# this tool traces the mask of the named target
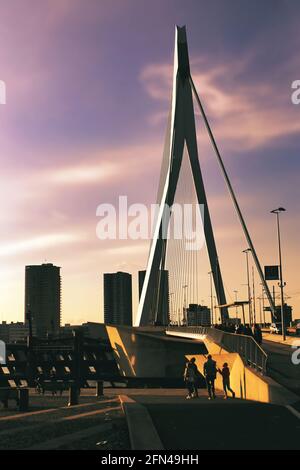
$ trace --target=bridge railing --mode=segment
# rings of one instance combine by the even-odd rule
[[[267,355],[265,352],[255,340],[252,336],[248,336],[244,335],[226,332],[216,328],[199,326],[195,327],[185,327],[171,326],[166,329],[171,332],[186,333],[201,335],[206,335],[211,340],[229,352],[234,352],[239,354],[247,365],[255,369],[262,374],[266,376]]]

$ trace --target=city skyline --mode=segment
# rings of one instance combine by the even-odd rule
[[[278,264],[275,220],[269,211],[282,204],[288,211],[282,216],[283,272],[295,317],[299,319],[300,291],[297,275],[300,189],[298,184],[299,158],[300,107],[291,103],[291,84],[300,69],[294,55],[299,39],[297,33],[298,22],[291,7],[273,1],[272,20],[267,16],[270,8],[253,1],[255,8],[247,4],[243,12],[240,2],[231,1],[226,8],[213,2],[190,2],[189,12],[184,12],[178,1],[161,4],[161,18],[157,15],[159,3],[146,8],[150,23],[141,29],[127,27],[141,16],[142,10],[136,2],[133,18],[129,19],[128,2],[117,2],[100,7],[95,3],[87,12],[82,1],[68,2],[46,2],[41,6],[34,1],[26,1],[36,7],[34,19],[26,9],[16,17],[9,6],[2,7],[6,25],[17,24],[12,34],[8,27],[0,51],[1,77],[7,85],[7,104],[0,107],[2,195],[1,271],[0,320],[17,321],[24,317],[24,265],[40,264],[46,260],[62,267],[62,324],[103,320],[102,274],[111,271],[125,271],[133,274],[134,313],[137,306],[137,271],[145,269],[150,241],[117,240],[101,241],[96,238],[96,208],[101,202],[115,203],[119,195],[128,194],[130,202],[155,203],[171,87],[174,23],[187,24],[192,72],[209,117],[262,264]],[[234,290],[238,290],[240,299],[247,298],[245,262],[242,252],[247,246],[199,119],[197,125],[199,152],[228,297],[234,299]],[[203,253],[201,298],[208,304],[210,295],[207,256]],[[200,33],[196,20],[197,14],[212,19],[217,8],[225,11],[216,18],[216,28],[212,31],[204,25]],[[261,9],[261,20],[257,15],[257,8]],[[237,16],[236,22],[231,16],[233,10]],[[256,293],[260,295],[257,276]]]

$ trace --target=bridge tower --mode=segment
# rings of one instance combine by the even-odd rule
[[[160,207],[149,255],[146,273],[139,305],[136,324],[143,326],[153,322],[153,314],[151,306],[156,295],[156,291],[160,274],[164,269],[164,265],[167,240],[162,237],[163,230],[162,223],[164,207],[173,205],[184,149],[188,152],[198,202],[203,208],[203,225],[211,269],[213,276],[217,299],[219,305],[227,304],[214,236],[198,155],[192,92],[190,81],[190,70],[186,32],[185,27],[176,27],[172,99],[166,135],[157,201]],[[224,321],[228,316],[227,309],[223,308],[221,314]]]
[[[161,306],[161,273],[165,273],[166,252],[168,241],[165,233],[164,218],[164,212],[166,205],[171,208],[173,204],[184,155],[188,155],[192,177],[196,193],[197,203],[203,208],[202,218],[203,228],[218,305],[220,306],[221,320],[226,321],[228,314],[226,298],[216,245],[211,220],[198,154],[193,101],[193,93],[196,100],[208,132],[209,136],[243,230],[261,280],[263,284],[271,307],[271,312],[275,311],[274,303],[265,279],[255,250],[217,146],[202,105],[191,76],[186,32],[186,28],[176,26],[172,92],[171,107],[168,120],[157,200],[159,207],[147,264],[145,276],[141,293],[135,325],[142,326],[157,323]]]

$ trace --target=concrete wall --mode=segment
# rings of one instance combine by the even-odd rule
[[[205,345],[200,341],[185,340],[180,338],[168,338],[163,333],[156,335],[143,330],[119,326],[107,326],[107,332],[120,372],[124,377],[151,378],[178,378],[183,377],[183,375],[187,354],[196,355],[202,354],[207,352]]]
[[[238,353],[223,353],[219,354],[212,354],[213,359],[217,362],[217,367],[221,369],[224,362],[228,363],[231,372],[230,377],[230,381],[231,387],[236,394],[236,397],[239,398],[267,403],[286,404],[297,402],[300,399],[294,394],[279,384],[269,377],[263,376],[251,368],[246,366]],[[187,358],[196,357],[196,363],[200,372],[203,373],[203,367],[207,357],[203,355],[192,356],[190,354]],[[218,372],[215,384],[216,390],[223,391],[222,380],[222,376]]]

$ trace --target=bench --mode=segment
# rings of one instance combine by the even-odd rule
[[[0,401],[3,405],[5,409],[8,409],[9,400],[14,400],[20,411],[27,411],[29,402],[29,392],[28,385],[26,381],[21,381],[20,386],[17,386],[14,380],[8,380],[8,386],[4,387],[0,387]]]

